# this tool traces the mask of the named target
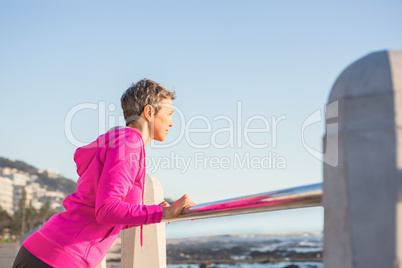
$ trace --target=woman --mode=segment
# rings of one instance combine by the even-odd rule
[[[175,93],[170,91],[165,87],[151,80],[144,79],[128,88],[120,99],[126,122],[126,127],[109,131],[90,144],[77,149],[74,155],[74,159],[77,165],[77,172],[80,177],[77,183],[76,192],[67,196],[63,203],[66,211],[53,216],[43,227],[25,240],[16,258],[13,267],[17,268],[26,267],[94,267],[99,264],[118,235],[121,229],[161,222],[165,218],[173,218],[188,212],[188,208],[194,205],[193,201],[186,195],[181,198],[171,205],[166,202],[156,205],[143,205],[145,169],[145,152],[144,148],[152,139],[160,141],[164,140],[173,124],[171,117],[173,110],[172,102],[175,98]]]

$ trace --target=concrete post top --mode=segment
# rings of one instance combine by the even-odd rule
[[[359,59],[347,67],[339,76],[335,82],[329,97],[328,103],[331,103],[337,100],[349,97],[356,97],[360,95],[390,93],[393,91],[392,78],[390,67],[391,58],[400,57],[402,56],[402,51],[396,50],[384,50],[371,53]]]
[[[146,174],[145,179],[145,190],[146,194],[144,196],[144,204],[147,205],[152,205],[161,203],[164,199],[164,195],[162,186],[160,182],[153,176],[149,174]]]
[[[328,100],[327,112],[338,115],[338,121],[340,130],[350,131],[376,128],[391,127],[395,126],[395,114],[399,114],[402,111],[397,111],[402,89],[400,85],[402,80],[402,51],[392,50],[385,50],[371,53],[359,59],[347,67],[339,76],[335,82]],[[338,110],[343,111],[338,114]]]

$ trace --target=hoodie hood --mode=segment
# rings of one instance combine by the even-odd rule
[[[115,146],[116,137],[118,137],[123,134],[130,131],[136,132],[142,137],[140,132],[135,129],[127,127],[123,127],[125,128],[113,129],[106,133],[101,135],[94,141],[86,146],[80,147],[77,149],[74,155],[74,160],[76,164],[77,168],[77,174],[81,177],[85,172],[88,168],[91,163],[99,150],[100,149],[107,146],[112,147],[110,146]]]
[[[81,177],[85,172],[88,168],[91,163],[99,150],[100,149],[107,146],[112,147],[110,146],[115,146],[116,137],[118,137],[123,134],[129,131],[137,132],[142,138],[141,133],[137,130],[133,128],[127,127],[122,128],[114,129],[106,133],[101,135],[94,141],[87,145],[80,147],[75,151],[74,156],[74,161],[77,166],[77,174]]]

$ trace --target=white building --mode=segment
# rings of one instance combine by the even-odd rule
[[[14,214],[13,205],[13,182],[10,178],[6,177],[0,177],[0,205],[3,209],[7,211],[9,215],[13,215]]]
[[[14,185],[13,192],[13,209],[15,212],[18,208],[19,203],[22,197],[25,186],[18,185]]]
[[[26,206],[27,205],[31,204],[35,209],[40,209],[43,205],[47,196],[47,191],[46,189],[41,187],[39,183],[35,182],[29,182],[25,187],[26,196],[27,202]]]
[[[0,168],[0,175],[4,176],[8,176],[10,175],[18,172],[18,170],[14,168],[4,167],[5,168]]]
[[[46,186],[42,187],[37,181],[39,176],[35,174],[29,174],[13,168],[4,168],[0,168],[0,206],[12,216],[18,209],[24,190],[26,195],[26,201],[25,206],[31,205],[36,209],[40,209],[49,199],[51,208],[61,211],[63,208],[62,203],[65,197],[64,193],[57,191],[48,191]],[[39,173],[47,173],[48,176],[52,178],[59,178],[61,175],[50,170],[39,170]]]
[[[65,197],[65,194],[61,192],[55,191],[47,191],[46,193],[46,197],[51,198],[52,202],[51,204],[51,208],[54,209],[59,210],[63,208],[62,203]]]
[[[10,177],[13,181],[15,186],[24,186],[26,185],[29,180],[30,182],[30,178],[27,174],[21,173],[13,173],[15,174],[11,174]]]
[[[27,184],[26,189],[27,192],[32,192],[34,198],[41,198],[46,196],[47,189],[41,187],[39,183],[35,182],[34,182],[32,183]]]
[[[13,191],[13,206],[15,212],[18,208],[19,203],[22,197],[22,194],[28,181],[31,180],[29,176],[23,173],[15,173],[10,175],[10,177],[13,181],[14,186]],[[25,205],[29,204],[30,199],[32,199],[32,195],[31,193],[27,193],[26,203]]]

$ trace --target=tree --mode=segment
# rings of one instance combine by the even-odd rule
[[[37,225],[45,223],[50,217],[57,213],[57,211],[51,208],[51,204],[50,199],[49,197],[46,202],[42,206],[39,210],[37,220]]]
[[[24,234],[25,230],[25,216],[26,212],[25,208],[26,200],[26,193],[24,188],[22,192],[21,198],[18,204],[18,208],[14,213],[13,220],[11,228],[11,233],[14,234],[19,235]]]
[[[35,208],[33,208],[31,203],[27,204],[26,206],[27,201],[26,197],[26,193],[25,189],[23,189],[21,198],[19,202],[17,211],[15,211],[12,223],[11,230],[12,233],[18,235],[22,235],[26,233],[28,231],[34,228],[35,222],[36,224],[37,214],[38,214]]]
[[[4,211],[0,205],[0,232],[5,228],[10,228],[12,222],[12,218],[5,209]]]
[[[30,202],[27,206],[26,203],[26,193],[23,189],[21,200],[19,202],[18,208],[13,217],[11,221],[12,223],[10,227],[12,234],[22,235],[36,227],[44,223],[53,215],[57,213],[51,206],[50,198],[48,198],[45,204],[43,204],[41,208],[37,211]]]

